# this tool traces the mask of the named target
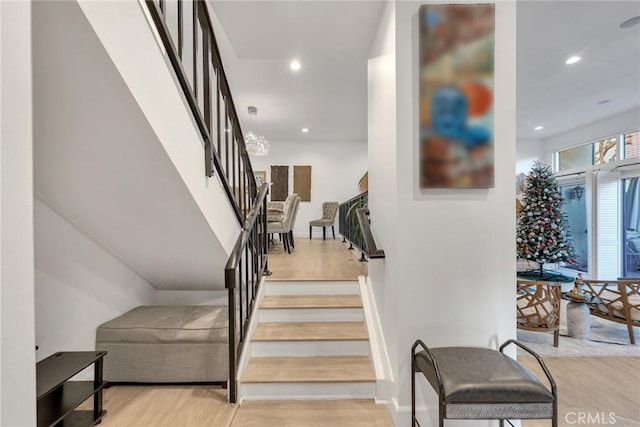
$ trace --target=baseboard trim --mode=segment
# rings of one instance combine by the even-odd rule
[[[383,401],[389,401],[391,394],[391,385],[394,381],[391,365],[387,350],[383,332],[370,282],[363,276],[359,276],[358,279],[364,314],[366,325],[369,332],[369,341],[371,354],[371,358],[376,378],[376,400]]]
[[[411,405],[400,405],[396,398],[392,398],[388,403],[388,407],[395,426],[408,426],[412,425],[411,414]],[[437,426],[438,414],[438,410],[437,405],[416,405],[416,417],[419,423],[422,427]]]

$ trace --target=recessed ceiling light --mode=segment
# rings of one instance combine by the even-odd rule
[[[297,71],[301,69],[301,63],[297,60],[292,60],[290,63],[290,69],[294,71]]]
[[[542,130],[543,128],[544,127],[540,125],[538,126],[537,126],[533,129],[536,131]]]
[[[303,128],[300,130],[304,133],[308,133],[309,131],[309,129],[307,128]]]
[[[568,65],[574,64],[580,61],[581,59],[581,57],[579,56],[573,56],[569,58],[568,58],[565,63]]]
[[[619,25],[619,28],[623,29],[627,29],[635,26],[639,24],[640,24],[640,16],[635,16],[623,22]]]
[[[600,101],[599,102],[598,100],[597,105],[603,105],[611,102],[610,100],[606,99]]]

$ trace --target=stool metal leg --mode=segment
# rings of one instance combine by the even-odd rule
[[[415,381],[415,361],[414,356],[412,351],[411,360],[411,411],[412,427],[416,427],[416,412]]]

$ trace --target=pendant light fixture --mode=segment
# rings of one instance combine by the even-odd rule
[[[270,145],[268,141],[264,136],[258,135],[251,131],[248,131],[244,136],[245,143],[247,151],[250,155],[260,156],[264,156],[268,155],[269,151]],[[250,128],[254,117],[257,116],[257,108],[254,106],[248,106],[248,112],[250,116],[249,128]]]

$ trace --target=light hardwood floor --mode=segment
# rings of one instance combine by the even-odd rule
[[[183,386],[163,385],[161,386],[115,386],[105,390],[103,405],[108,412],[100,425],[106,427],[135,427],[139,426],[168,427],[203,427],[214,426],[229,427],[239,406],[229,405],[226,400],[226,390],[213,386]],[[91,409],[92,399],[82,405],[83,409]]]
[[[310,239],[302,237],[296,237],[295,242],[296,246],[290,255],[283,251],[282,245],[279,241],[271,247],[269,254],[269,268],[273,273],[269,280],[354,280],[360,275],[367,275],[367,263],[358,262],[360,254],[356,249],[349,252],[347,243],[342,243],[341,239],[328,239],[324,241],[320,239]]]
[[[607,415],[611,413],[615,413],[615,425],[607,417],[605,422],[591,422],[590,425],[599,425],[612,424],[618,427],[638,427],[640,423],[640,357],[622,357],[616,358],[602,357],[586,358],[545,358],[545,362],[557,384],[559,401],[559,426],[577,426],[577,417],[579,413],[589,414],[593,417]],[[519,358],[520,362],[540,378],[544,377],[534,358]],[[545,427],[551,424],[547,421],[531,421],[522,422],[523,427]]]
[[[368,356],[324,356],[322,357],[253,357],[249,362],[243,376],[242,381],[246,383],[273,383],[280,382],[284,383],[355,382],[375,382],[375,376]]]
[[[370,400],[346,400],[341,401],[247,401],[242,404],[233,421],[233,427],[389,427],[393,426],[389,413],[385,406],[377,405]]]
[[[226,404],[226,390],[209,386],[116,386],[105,390],[104,407],[108,412],[102,425],[106,427],[140,426],[167,427],[296,427],[300,426],[325,427],[357,426],[388,427],[393,425],[386,406],[377,406],[371,401],[247,401],[239,406]],[[576,426],[565,417],[572,412],[605,413],[614,412],[617,417],[615,427],[638,427],[640,423],[640,357],[615,358],[606,357],[592,358],[565,358],[545,358],[557,383],[559,392],[559,426]],[[270,260],[275,280],[331,279],[336,280],[353,279],[360,274],[366,274],[366,266],[356,261],[357,253],[350,251],[345,254],[345,246],[338,240],[312,240],[298,238],[296,251],[290,256],[282,253],[281,245],[272,249]],[[549,421],[524,421],[523,427],[550,427]],[[538,373],[534,359],[521,357],[521,362],[531,370]],[[83,406],[90,407],[90,401]]]
[[[102,425],[106,427],[136,426],[181,427],[196,427],[213,426],[217,427],[344,426],[393,426],[386,407],[376,405],[370,401],[273,402],[245,402],[239,407],[226,404],[226,391],[215,387],[203,386],[116,386],[105,390],[105,408],[108,412]],[[638,427],[640,423],[640,358],[631,357],[619,358],[549,358],[545,360],[557,383],[559,395],[559,426],[575,426],[570,414],[582,411],[593,414],[614,412],[616,417],[615,427]],[[533,372],[539,374],[535,360],[531,358],[520,358],[521,363]],[[523,421],[523,427],[550,427],[549,421],[531,421]]]

